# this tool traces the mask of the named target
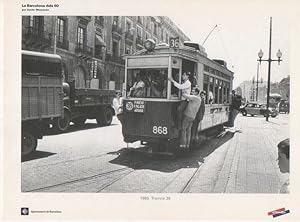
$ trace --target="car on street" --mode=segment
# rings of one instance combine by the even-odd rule
[[[289,101],[285,100],[281,100],[281,102],[279,104],[279,113],[289,113]]]
[[[266,116],[269,111],[269,116],[274,117],[276,117],[278,115],[278,111],[274,108],[270,107],[269,108],[267,112],[267,108],[265,104],[253,103],[248,103],[243,106],[240,107],[240,112],[241,112],[243,116],[247,116],[248,114],[252,116],[259,115],[261,115]]]

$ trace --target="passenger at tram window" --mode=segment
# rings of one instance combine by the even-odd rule
[[[129,96],[134,97],[143,97],[144,95],[144,90],[145,84],[142,78],[143,77],[140,72],[136,76],[136,80],[133,85],[130,89]]]
[[[155,75],[153,78],[153,79],[150,84],[151,92],[151,97],[158,98],[165,98],[166,96],[166,91],[165,80],[160,76],[162,75]]]
[[[189,81],[189,77],[187,73],[183,73],[182,78],[183,82],[184,83],[180,84],[177,82],[171,77],[169,77],[169,81],[171,81],[174,85],[174,86],[182,91],[182,94],[188,94],[188,96],[191,92],[191,82]],[[181,103],[179,105],[177,109],[177,126],[180,130],[181,129],[183,113],[186,108],[188,104],[188,102],[187,98],[183,96],[181,99]]]

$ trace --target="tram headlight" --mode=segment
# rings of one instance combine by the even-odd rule
[[[144,44],[145,49],[148,51],[153,51],[155,47],[156,44],[154,40],[152,39],[147,39]]]

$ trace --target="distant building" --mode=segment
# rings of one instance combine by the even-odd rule
[[[169,37],[179,37],[180,44],[189,39],[168,17],[160,16],[22,16],[22,49],[50,53],[54,53],[54,51],[62,57],[65,81],[70,82],[74,81],[77,88],[83,88],[122,89],[124,80],[124,61],[121,55],[133,53],[143,48],[144,41],[149,38],[153,39],[158,43],[169,43]]]

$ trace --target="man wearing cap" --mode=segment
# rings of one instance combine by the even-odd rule
[[[205,102],[206,92],[204,91],[200,92],[201,104],[196,115],[196,117],[193,123],[191,131],[191,142],[194,143],[198,143],[199,138],[198,137],[198,132],[199,124],[202,120],[204,116],[205,110]]]
[[[182,90],[182,95],[184,94],[190,95],[191,91],[191,82],[189,81],[189,77],[187,73],[185,71],[182,75],[182,79],[183,83],[181,84],[177,83],[172,77],[169,77],[169,81],[171,81],[174,85],[177,88],[181,90]],[[181,129],[182,119],[183,113],[188,104],[188,99],[183,96],[180,104],[177,109],[177,125],[179,129]]]

